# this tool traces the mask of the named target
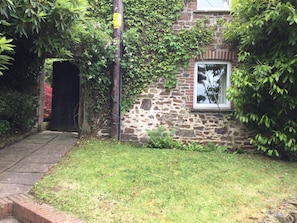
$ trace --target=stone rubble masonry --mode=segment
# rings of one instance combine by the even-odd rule
[[[283,202],[281,205],[278,205],[277,209],[269,210],[265,217],[262,221],[257,221],[260,223],[293,223],[297,222],[297,197],[291,197]]]
[[[33,200],[33,197],[27,194],[20,194],[14,195],[9,197],[0,199],[0,219],[6,219],[12,217],[16,218],[18,220],[23,223],[62,223],[60,222],[67,223],[84,223],[84,222],[74,217],[56,210],[56,209],[49,205],[44,204],[40,204]]]
[[[141,144],[149,142],[148,141],[147,129],[151,130],[155,129],[159,126],[163,126],[166,129],[175,129],[176,131],[174,137],[185,142],[197,142],[203,144],[211,142],[222,145],[226,145],[230,148],[238,147],[245,148],[250,148],[249,139],[251,136],[251,132],[249,131],[237,121],[232,119],[229,112],[205,112],[193,111],[191,107],[187,106],[190,97],[186,93],[187,88],[183,84],[179,84],[178,87],[172,90],[165,89],[157,86],[149,88],[144,92],[128,113],[123,116],[122,121],[122,130],[121,139],[124,141],[136,141]]]
[[[195,25],[197,20],[208,18],[205,21],[206,25],[214,27],[214,36],[212,42],[207,46],[202,46],[205,51],[197,52],[197,57],[190,60],[188,69],[180,69],[177,75],[178,83],[174,89],[170,90],[163,88],[163,79],[158,83],[154,83],[142,93],[129,112],[122,116],[121,125],[121,139],[124,141],[135,141],[141,144],[148,142],[147,129],[152,130],[160,126],[170,129],[176,129],[175,138],[187,142],[197,142],[202,144],[211,142],[216,143],[230,147],[251,148],[249,141],[253,133],[238,122],[230,117],[231,111],[228,112],[196,110],[193,109],[194,92],[194,70],[195,62],[200,60],[215,60],[230,61],[233,67],[238,66],[237,54],[236,50],[232,49],[223,39],[222,28],[220,21],[230,21],[231,17],[230,12],[200,12],[196,10],[197,0],[188,0],[185,4],[180,16],[173,26],[173,30],[177,32],[182,29],[189,29]]]

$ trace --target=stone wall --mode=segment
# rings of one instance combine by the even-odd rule
[[[229,12],[198,12],[196,9],[196,0],[191,0],[186,3],[179,20],[175,23],[173,27],[175,31],[182,29],[189,29],[195,24],[198,19],[207,18],[206,23],[215,28],[213,41],[207,46],[203,46],[206,50],[190,61],[188,69],[181,69],[178,75],[178,84],[175,89],[169,90],[164,88],[161,79],[159,83],[152,84],[145,92],[143,92],[130,111],[122,117],[121,130],[121,139],[124,141],[134,141],[145,144],[148,140],[147,130],[155,129],[159,126],[163,126],[167,129],[176,129],[175,138],[186,142],[193,141],[201,143],[206,143],[211,142],[229,146],[230,147],[245,147],[249,146],[249,138],[252,134],[239,123],[231,118],[232,111],[205,111],[193,109],[194,85],[194,65],[196,60],[223,60],[231,61],[233,67],[237,66],[237,53],[226,44],[222,37],[222,27],[219,25],[222,20],[227,21],[231,19]]]
[[[122,123],[121,127],[122,131],[121,138],[124,141],[135,141],[142,144],[148,141],[147,130],[155,129],[159,126],[163,126],[167,129],[176,129],[175,138],[187,142],[196,142],[204,144],[211,142],[223,145],[226,145],[230,148],[245,147],[249,147],[249,137],[251,136],[251,132],[235,120],[232,117],[230,112],[219,112],[196,111],[187,106],[190,97],[186,93],[188,86],[182,83],[177,86],[177,88],[170,90],[163,88],[161,83],[159,83],[154,86],[152,86],[142,93],[141,98],[136,102],[131,110],[122,117]]]

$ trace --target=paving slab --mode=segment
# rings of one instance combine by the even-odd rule
[[[20,223],[17,219],[11,218],[7,219],[0,220],[0,223]]]
[[[0,164],[0,173],[1,173],[8,169],[14,165],[15,165],[15,162],[1,161]]]
[[[35,173],[30,172],[28,173],[10,172],[5,172],[1,174],[0,175],[0,183],[12,184],[29,185],[33,186],[43,175],[43,173]]]
[[[48,171],[53,165],[53,164],[34,163],[25,163],[21,162],[19,163],[18,163],[9,169],[9,172],[29,173],[31,172],[34,173],[44,173]]]
[[[5,156],[14,156],[15,159],[17,156],[21,156],[22,158],[26,157],[30,154],[34,152],[36,150],[22,150],[24,149],[20,150],[21,149],[17,150],[14,150],[13,147],[10,151],[6,150],[7,151],[1,151],[0,154],[0,161],[8,161],[6,160],[5,160]]]
[[[32,135],[16,143],[6,147],[0,150],[0,198],[22,193],[27,193],[33,186],[52,166],[59,162],[66,153],[73,148],[78,139],[77,133],[69,133],[49,131],[44,131],[44,132]]]
[[[61,160],[62,156],[61,154],[54,154],[56,155],[46,154],[48,155],[44,154],[39,155],[37,154],[33,154],[28,157],[22,160],[22,163],[31,163],[48,164],[53,164],[59,162]]]
[[[33,151],[41,147],[43,144],[40,145],[40,144],[25,142],[21,141],[6,147],[5,148],[0,150],[0,153],[5,151],[6,150],[11,151],[15,150],[13,151],[17,152],[21,150],[31,150]]]
[[[54,141],[44,146],[38,150],[34,152],[34,155],[39,154],[58,154],[63,154],[69,151],[73,147],[70,143],[70,147],[69,145],[61,144],[53,144],[55,143]]]
[[[28,153],[4,153],[0,155],[0,162],[17,162],[19,161],[28,155]]]
[[[29,185],[12,184],[8,184],[0,183],[0,198],[4,198],[13,195],[23,193],[27,193],[33,187]]]
[[[30,144],[37,146],[36,147],[41,144],[41,145],[44,144],[44,143],[49,141],[50,140],[39,138],[24,138],[26,139],[22,139],[24,140],[20,142]]]

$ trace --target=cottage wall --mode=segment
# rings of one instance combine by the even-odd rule
[[[197,57],[191,60],[188,69],[181,69],[177,76],[178,80],[178,84],[174,89],[170,90],[164,88],[162,82],[152,84],[150,87],[143,92],[130,111],[123,116],[121,122],[121,139],[124,141],[134,141],[145,144],[148,140],[147,130],[155,129],[159,126],[163,126],[167,129],[176,129],[174,138],[189,142],[207,143],[211,142],[232,147],[245,147],[249,146],[249,138],[251,134],[245,127],[231,117],[232,111],[215,111],[193,110],[194,86],[194,65],[196,60],[226,60],[231,62],[233,67],[237,66],[237,53],[226,44],[222,37],[222,27],[219,25],[222,20],[228,21],[232,18],[228,12],[201,12],[197,11],[196,0],[191,0],[186,3],[180,17],[173,26],[173,30],[189,29],[195,24],[197,20],[207,18],[208,25],[216,27],[213,40],[208,46],[203,46],[206,50]]]

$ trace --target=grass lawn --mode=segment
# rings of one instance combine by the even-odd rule
[[[73,150],[33,188],[32,193],[38,198],[54,206],[59,209],[73,214],[89,223],[125,222],[151,222],[200,223],[213,222],[223,223],[242,222],[246,223],[261,220],[265,213],[271,208],[275,209],[284,199],[297,194],[296,178],[297,174],[297,163],[291,163],[272,160],[261,156],[242,154],[232,154],[218,151],[208,152],[198,152],[175,150],[167,150],[136,148],[129,145],[106,141],[86,140],[80,142],[78,147]]]

